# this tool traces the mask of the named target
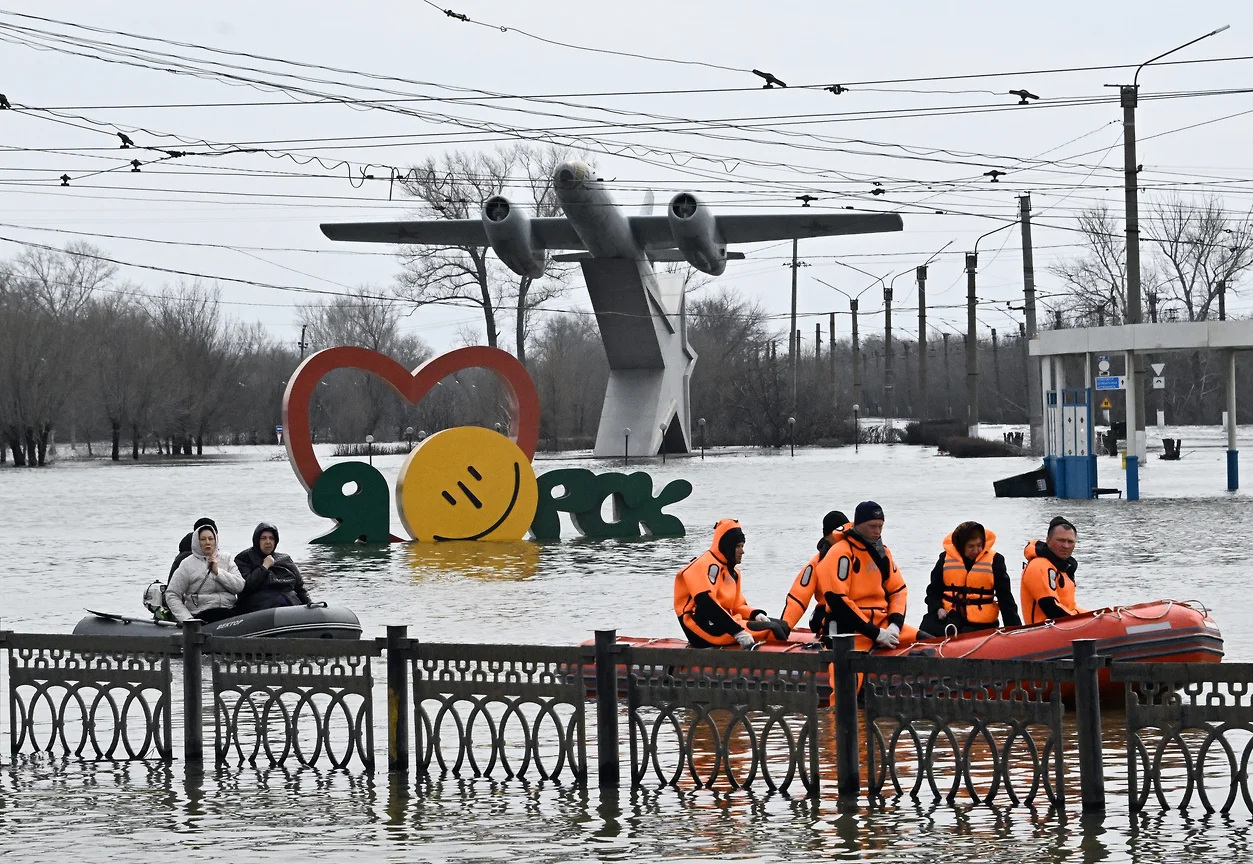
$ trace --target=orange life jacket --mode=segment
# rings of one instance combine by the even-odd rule
[[[826,550],[816,553],[796,576],[787,596],[782,617],[789,627],[795,628],[814,597],[818,582],[815,577],[817,565],[830,551],[831,546],[827,545]],[[824,537],[828,544],[833,544],[847,525]],[[823,593],[818,593],[819,605],[823,604]]]
[[[1038,624],[1050,619],[1039,607],[1040,600],[1046,597],[1053,597],[1068,615],[1081,614],[1086,611],[1075,603],[1075,583],[1073,577],[1057,569],[1051,559],[1037,551],[1037,541],[1031,541],[1024,550],[1025,563],[1020,588],[1020,604],[1023,610],[1025,624]]]
[[[942,607],[951,612],[955,611],[970,623],[995,625],[999,619],[999,606],[996,600],[993,565],[995,534],[985,530],[985,548],[968,571],[960,553],[953,544],[951,533],[943,539],[944,550]]]
[[[674,608],[676,614],[686,626],[695,626],[692,615],[696,608],[696,597],[705,592],[742,627],[755,611],[744,598],[739,577],[717,551],[723,535],[734,528],[741,528],[736,520],[723,519],[716,524],[710,549],[691,562],[676,575],[674,586]]]
[[[815,568],[816,594],[825,605],[825,594],[829,592],[845,596],[860,617],[876,627],[887,627],[888,617],[897,614],[905,616],[908,589],[889,549],[884,548],[885,562],[890,572],[885,574],[881,572],[861,539],[851,531],[845,531]]]

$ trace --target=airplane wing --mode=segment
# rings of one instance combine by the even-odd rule
[[[490,246],[481,219],[439,220],[354,223],[323,223],[320,227],[326,238],[336,241],[434,245],[439,246]],[[547,249],[566,249],[583,250],[585,246],[567,219],[563,217],[530,218],[532,236],[537,246]]]
[[[874,233],[902,231],[903,225],[900,215],[892,213],[783,213],[766,215],[741,215],[731,214],[714,216],[719,235],[729,244],[801,239],[834,235]]]

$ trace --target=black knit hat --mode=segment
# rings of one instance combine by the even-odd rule
[[[824,536],[832,533],[848,523],[848,518],[842,511],[834,510],[827,513],[824,517],[822,525],[822,531]]]
[[[216,535],[218,532],[218,528],[215,521],[213,519],[206,517],[202,517],[194,523],[193,532],[197,532],[202,528],[207,526],[211,528]]]
[[[1063,516],[1056,516],[1050,521],[1047,536],[1051,536],[1052,531],[1056,528],[1061,527],[1068,529],[1077,534],[1077,530],[1073,524]]]
[[[886,520],[882,508],[875,501],[865,501],[858,504],[854,516],[854,524],[859,525],[870,521],[879,520]]]

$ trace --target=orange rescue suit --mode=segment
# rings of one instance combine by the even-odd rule
[[[815,594],[820,600],[827,621],[839,619],[844,610],[832,608],[834,601],[851,611],[853,628],[841,626],[841,632],[856,631],[858,650],[869,650],[880,630],[895,623],[900,629],[898,648],[914,643],[917,630],[904,624],[908,590],[903,578],[889,550],[884,546],[883,560],[888,572],[882,573],[864,540],[854,530],[846,530],[840,534],[831,548],[814,568]]]
[[[844,529],[842,528],[825,536],[819,543],[818,551],[796,576],[787,596],[782,618],[790,628],[795,628],[814,597],[817,587],[815,575],[817,566],[830,550],[835,541]],[[824,592],[817,592],[819,608],[823,607]]]
[[[739,574],[733,565],[734,548],[723,550],[721,540],[730,531],[741,527],[736,520],[724,519],[716,523],[710,549],[691,562],[676,575],[674,586],[674,610],[690,642],[699,647],[736,645],[735,634],[745,629],[745,622],[761,611],[750,606],[744,598]],[[768,637],[770,630],[753,631],[754,638],[760,641]]]
[[[999,608],[995,593],[995,580],[993,568],[995,533],[985,530],[985,547],[968,572],[962,557],[953,544],[951,532],[943,541],[944,554],[942,607],[951,612],[956,611],[968,622],[973,624],[996,625],[999,619]]]
[[[1041,601],[1051,597],[1066,615],[1082,614],[1087,611],[1076,604],[1074,573],[1076,566],[1073,558],[1063,563],[1053,555],[1044,541],[1031,541],[1024,550],[1025,563],[1020,588],[1020,604],[1023,610],[1025,624],[1038,624],[1049,620],[1051,616],[1041,607]]]

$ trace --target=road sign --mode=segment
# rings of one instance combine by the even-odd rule
[[[1098,371],[1102,374],[1107,374],[1110,370],[1110,364],[1107,358],[1103,357],[1098,360]]]
[[[1095,389],[1099,391],[1104,390],[1120,390],[1125,389],[1125,376],[1097,376],[1095,380]]]
[[[1160,376],[1155,376],[1152,380],[1152,389],[1165,389],[1165,381],[1164,377]]]
[[[1108,362],[1109,359],[1109,355],[1098,355],[1097,358],[1098,362]]]
[[[1165,363],[1155,363],[1151,365],[1154,375],[1159,376],[1163,375]]]
[[[1108,398],[1106,398],[1101,402],[1100,407],[1103,409],[1108,410],[1112,408],[1112,401]]]

